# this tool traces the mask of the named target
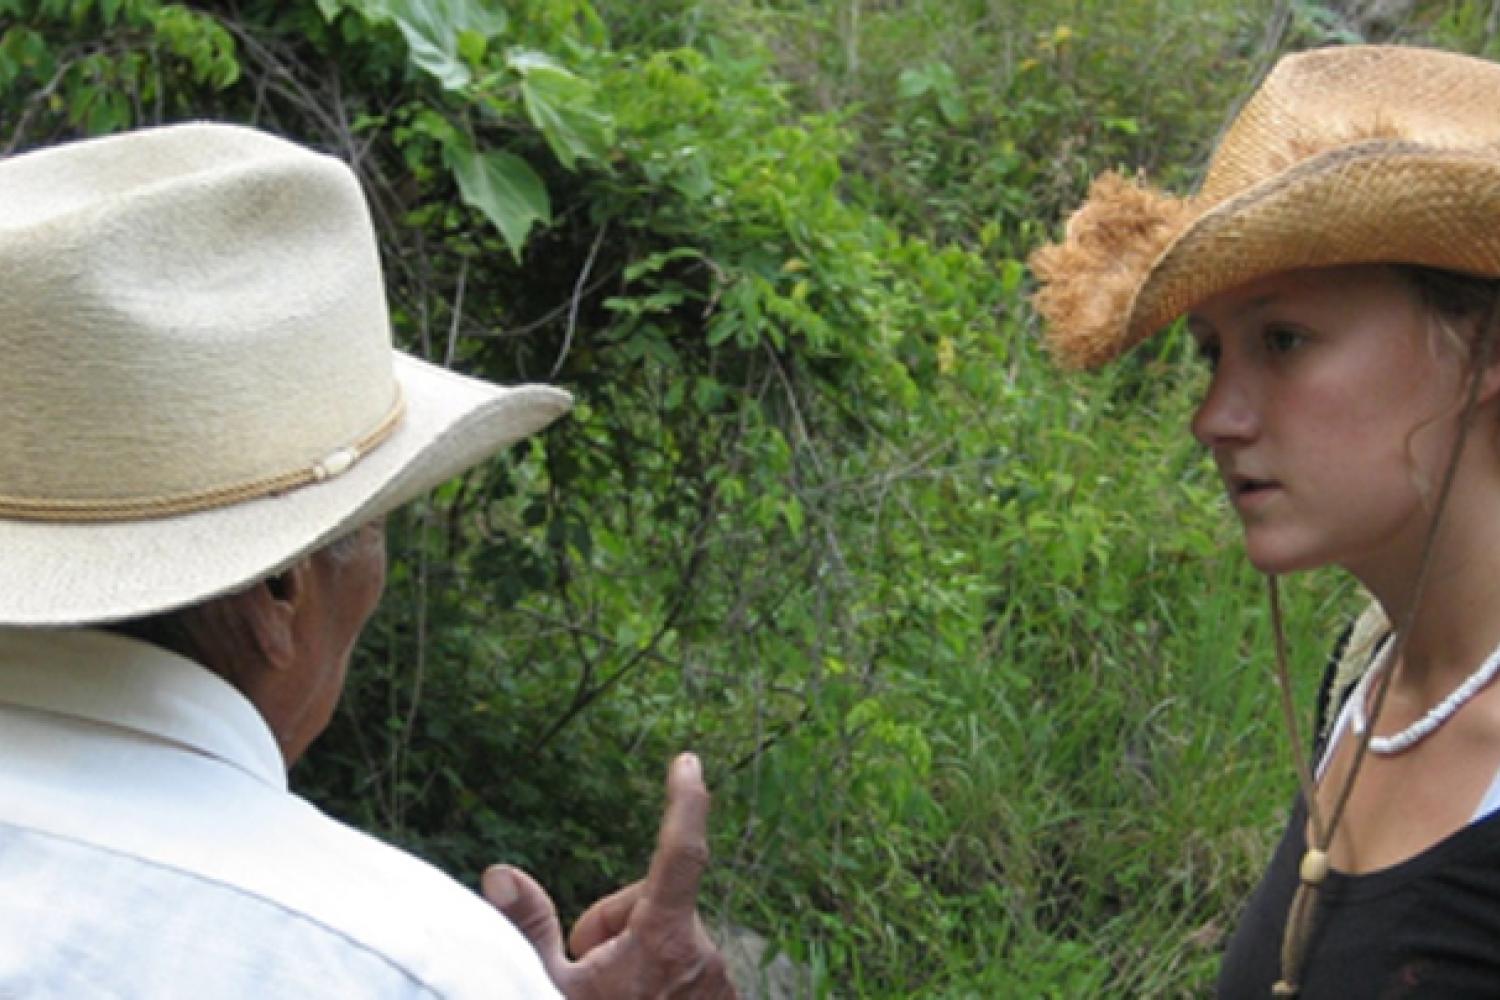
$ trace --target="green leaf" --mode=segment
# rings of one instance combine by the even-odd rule
[[[411,59],[420,68],[435,77],[448,90],[460,90],[472,80],[471,70],[458,59],[455,34],[444,35],[432,29],[431,25],[415,22],[397,17],[395,21],[407,44]]]
[[[522,77],[521,91],[528,116],[541,133],[562,164],[571,170],[581,158],[605,164],[613,138],[613,120],[595,105],[593,84],[569,71],[544,54],[527,50],[520,50],[510,53],[507,64]]]
[[[1020,260],[1012,259],[1006,259],[1000,264],[1001,286],[1002,295],[1008,298],[1015,294],[1024,276],[1025,270],[1024,264]]]
[[[665,265],[676,260],[688,258],[703,259],[704,254],[699,248],[687,246],[679,246],[666,251],[653,253],[628,265],[624,271],[624,277],[627,282],[635,281],[647,274],[656,273]]]
[[[504,11],[489,8],[477,0],[354,0],[353,4],[369,21],[393,21],[406,41],[412,62],[421,69],[435,77],[447,90],[458,90],[468,85],[473,73],[460,55],[461,44],[472,50],[473,42],[461,43],[463,33],[472,33],[487,41],[503,33],[509,24]],[[320,0],[320,4],[333,0]]]
[[[487,49],[488,41],[484,35],[470,29],[466,29],[458,33],[457,44],[457,51],[466,63],[472,67],[478,67],[482,62]]]
[[[318,9],[326,21],[332,22],[336,17],[343,5],[340,0],[316,0],[316,4]]]
[[[938,98],[939,108],[945,119],[950,125],[961,126],[967,123],[969,117],[967,107],[961,98],[955,93],[940,91]]]
[[[932,88],[932,81],[926,71],[908,68],[901,72],[898,84],[898,95],[904,99],[911,99],[927,93]]]
[[[694,400],[699,409],[708,410],[718,407],[726,398],[727,392],[721,384],[711,377],[700,376],[695,380],[694,389]]]
[[[731,314],[719,313],[709,324],[706,341],[709,346],[717,346],[738,335],[740,325],[737,318]]]
[[[550,201],[544,183],[526,161],[519,157],[503,151],[477,152],[465,137],[458,136],[445,146],[443,157],[457,179],[464,202],[479,210],[495,225],[518,262],[527,237],[534,222],[551,223]]]
[[[800,539],[802,535],[805,520],[803,507],[799,499],[795,495],[787,498],[781,509],[782,515],[793,537]]]

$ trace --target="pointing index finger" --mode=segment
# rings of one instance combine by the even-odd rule
[[[701,766],[695,754],[683,753],[674,760],[667,777],[667,802],[656,848],[646,880],[645,895],[655,906],[670,912],[695,912],[699,885],[710,858],[707,842],[707,820],[711,798],[701,777]]]

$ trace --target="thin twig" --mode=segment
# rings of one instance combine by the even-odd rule
[[[6,145],[0,155],[11,155],[25,137],[31,122],[38,110],[49,101],[76,60],[64,60],[47,84],[30,98],[15,127],[10,140]]]
[[[461,261],[451,319],[448,340],[443,364],[445,368],[451,368],[455,357],[459,330],[462,317],[469,258],[463,257]]]
[[[569,352],[576,328],[578,313],[583,296],[583,291],[603,241],[608,229],[608,221],[601,225],[591,246],[583,266],[575,282],[574,289],[568,312],[568,318],[564,340],[552,369],[548,376],[549,381],[556,378],[564,363]]]

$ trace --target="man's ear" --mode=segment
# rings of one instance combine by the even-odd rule
[[[310,558],[304,558],[276,575],[263,580],[246,592],[246,618],[254,634],[254,640],[268,666],[276,670],[289,670],[295,663],[296,635],[301,612],[309,590]]]

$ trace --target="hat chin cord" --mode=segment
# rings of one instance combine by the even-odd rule
[[[1344,816],[1358,774],[1371,749],[1375,729],[1394,675],[1394,664],[1401,662],[1430,574],[1437,532],[1452,489],[1461,453],[1472,426],[1482,377],[1491,360],[1500,319],[1500,299],[1490,305],[1481,330],[1481,336],[1461,415],[1459,434],[1454,441],[1424,540],[1411,600],[1391,642],[1387,661],[1393,667],[1377,672],[1368,725],[1357,731],[1358,739],[1350,769],[1333,797],[1333,807],[1326,820],[1318,798],[1320,782],[1313,777],[1310,760],[1304,748],[1293,702],[1277,576],[1269,573],[1266,578],[1273,631],[1276,675],[1284,724],[1289,735],[1301,794],[1306,805],[1314,841],[1299,864],[1299,880],[1286,920],[1281,953],[1281,977],[1271,988],[1272,997],[1298,997],[1301,977],[1316,920],[1320,887],[1329,873],[1329,848]],[[1354,697],[1364,697],[1363,683]],[[1458,709],[1461,700],[1446,715]]]

